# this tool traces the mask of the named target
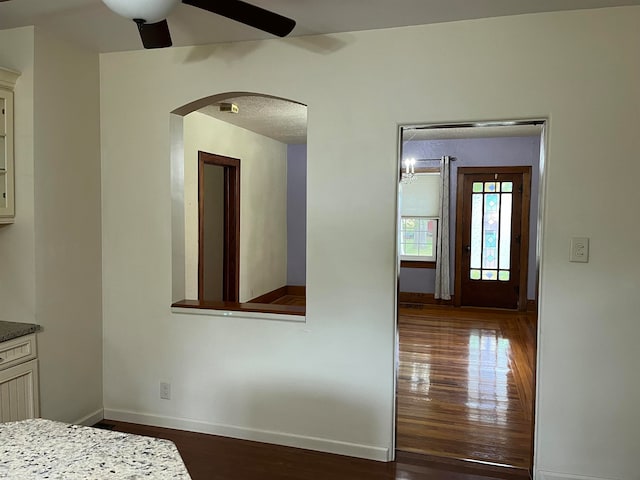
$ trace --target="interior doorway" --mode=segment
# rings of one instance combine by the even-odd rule
[[[240,159],[232,158],[200,151],[198,158],[198,300],[212,302],[238,302],[239,294],[240,209]]]
[[[426,261],[418,268],[400,263],[398,307],[398,368],[396,380],[396,451],[398,456],[418,454],[486,465],[514,473],[516,468],[526,476],[533,467],[533,451],[537,346],[537,268],[540,252],[538,245],[540,219],[539,210],[544,151],[544,120],[482,124],[411,126],[401,128],[401,145],[398,230],[399,246],[420,237],[402,230],[403,216],[428,214],[407,212],[401,196],[407,179],[412,177],[407,165],[415,165],[415,177],[419,168],[451,165],[450,176],[441,170],[440,194],[429,198],[445,197],[448,184],[449,208],[430,209],[428,215],[438,226],[438,245],[434,268]],[[451,299],[442,298],[432,287],[437,281],[446,282],[436,275],[446,261],[450,265]],[[448,258],[443,245],[447,240],[451,254]],[[470,281],[462,287],[465,273]]]
[[[307,106],[298,102],[252,92],[228,92],[198,99],[175,110],[171,115],[172,152],[172,292],[173,306],[181,308],[200,308],[210,310],[212,315],[226,315],[227,311],[243,311],[252,316],[261,317],[263,313],[301,316],[305,314],[306,272],[306,222]],[[211,294],[207,283],[220,283],[221,274],[212,279],[202,273],[204,264],[201,246],[208,246],[199,227],[202,223],[199,195],[200,152],[210,152],[228,158],[243,159],[239,202],[243,204],[241,218],[230,230],[236,231],[235,238],[226,242],[234,245],[242,230],[242,240],[236,260],[226,260],[230,289],[239,283],[239,291],[223,295],[224,303],[220,302],[220,287]],[[283,296],[295,294],[302,305],[286,305],[286,309],[275,302]],[[221,250],[217,246],[218,262]],[[217,169],[233,166],[226,164]]]
[[[473,306],[527,310],[527,294],[531,167],[518,167],[464,167],[458,169],[456,259],[455,280],[456,306]]]

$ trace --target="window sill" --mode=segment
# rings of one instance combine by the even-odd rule
[[[253,303],[221,302],[210,302],[194,300],[182,300],[171,305],[171,309],[172,313],[213,316],[218,317],[250,318],[255,319],[295,322],[302,323],[306,323],[306,307],[300,306]]]
[[[405,260],[401,260],[401,268],[421,268],[436,269],[436,261],[417,261]]]

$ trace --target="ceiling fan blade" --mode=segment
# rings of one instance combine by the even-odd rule
[[[144,48],[148,49],[163,48],[172,46],[172,41],[169,30],[167,21],[165,20],[155,23],[146,23],[142,20],[133,20],[136,22]]]
[[[284,37],[292,31],[296,24],[294,20],[254,5],[245,2],[240,0],[183,0],[183,3],[217,14],[264,31],[280,37]]]

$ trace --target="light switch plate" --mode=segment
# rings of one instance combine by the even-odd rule
[[[589,238],[585,237],[572,237],[570,245],[570,262],[588,263],[589,259]]]

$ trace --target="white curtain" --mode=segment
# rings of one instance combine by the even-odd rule
[[[441,174],[440,203],[439,221],[437,237],[436,258],[435,299],[451,300],[450,283],[450,256],[449,251],[450,242],[449,238],[450,230],[449,208],[450,172],[450,156],[445,156],[441,158]]]

